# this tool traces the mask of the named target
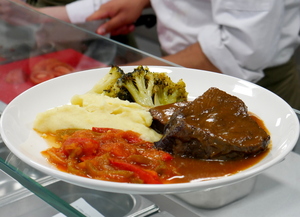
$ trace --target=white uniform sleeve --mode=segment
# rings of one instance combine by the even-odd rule
[[[99,9],[101,5],[109,1],[110,0],[79,0],[77,1],[76,1],[66,5],[66,10],[72,24],[73,23],[83,23],[85,22],[87,17],[89,16],[94,12]]]
[[[212,4],[213,17],[215,24],[205,26],[202,31],[198,35],[198,40],[204,52],[214,65],[218,67],[223,73],[255,82],[263,77],[263,69],[269,66],[271,61],[276,54],[278,46],[276,46],[279,42],[280,38],[283,13],[284,6],[282,5],[284,1],[270,0],[259,0],[261,1],[245,0],[241,1],[237,0],[211,0]]]

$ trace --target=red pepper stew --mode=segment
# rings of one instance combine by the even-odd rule
[[[124,131],[116,129],[106,128],[94,128],[91,130],[78,130],[70,129],[57,131],[55,135],[49,135],[55,137],[55,142],[58,143],[58,147],[52,147],[41,153],[60,170],[80,176],[109,181],[119,182],[149,184],[165,184],[207,180],[219,177],[231,175],[250,167],[258,162],[265,157],[268,151],[251,158],[233,161],[212,161],[175,157],[163,151],[154,148],[154,144],[141,139],[139,134],[132,131]]]
[[[169,163],[173,158],[171,155],[163,151],[158,150],[153,147],[153,143],[148,142],[141,139],[139,134],[131,131],[124,131],[116,129],[104,128],[94,128],[91,130],[76,130],[70,129],[57,131],[55,137],[55,141],[60,144],[59,148],[52,147],[41,153],[52,163],[56,165],[61,170],[70,173],[95,179],[119,182],[155,184],[162,184],[169,178],[178,175],[177,170]]]

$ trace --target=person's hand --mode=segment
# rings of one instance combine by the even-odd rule
[[[104,4],[95,12],[87,18],[87,21],[95,20],[100,19],[110,19],[98,28],[96,32],[101,35],[104,35],[108,33],[112,35],[127,34],[133,31],[135,27],[134,24],[141,14],[144,8],[148,7],[150,4],[150,0],[112,0]]]

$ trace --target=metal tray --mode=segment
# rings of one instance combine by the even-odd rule
[[[255,185],[256,180],[256,176],[251,178],[250,178],[243,181],[228,185],[212,189],[209,189],[201,191],[197,191],[173,195],[187,203],[191,205],[195,206],[199,208],[210,209],[214,209],[222,207],[228,204],[238,200],[250,194],[253,189]]]
[[[79,187],[60,181],[45,187],[69,203],[71,203],[81,198],[83,199],[91,206],[104,216],[109,217],[127,216],[129,217],[146,216],[155,212],[159,209],[152,202],[140,196],[136,195],[131,195],[105,192],[96,191]],[[24,189],[19,189],[21,190],[5,196],[0,202],[1,215],[6,216],[26,216],[30,217],[49,216],[54,216],[59,212],[53,208],[30,192]]]

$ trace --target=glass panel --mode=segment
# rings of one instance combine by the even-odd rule
[[[150,56],[160,61],[165,64],[174,65],[174,64],[163,60],[151,55],[112,40],[106,37],[98,35],[88,30],[90,28],[84,27],[87,29],[79,28],[78,26],[57,20],[36,12],[25,7],[5,0],[1,0],[2,3],[7,2],[10,12],[7,16],[1,16],[0,27],[1,36],[0,37],[1,46],[0,48],[1,64],[8,63],[19,60],[66,49],[72,49],[101,63],[107,66],[112,64],[119,65],[127,64]]]
[[[41,185],[33,180],[23,173],[14,167],[10,165],[1,158],[0,159],[0,169],[7,174],[12,178],[18,181],[20,184],[28,189],[59,211],[67,216],[84,216],[84,215],[71,206],[66,202],[62,199],[54,194],[49,190],[45,188]],[[13,187],[13,190],[17,190],[15,188],[19,189],[19,184],[10,180],[12,183],[17,185],[17,187]],[[4,184],[4,189],[7,189],[9,182],[5,183]],[[3,194],[7,195],[7,191]]]
[[[144,64],[149,63],[149,66],[155,59],[155,63],[161,63],[160,65],[176,65],[174,64],[126,45],[120,43],[103,36],[98,35],[88,30],[90,27],[81,28],[75,25],[57,20],[39,13],[24,6],[16,4],[6,0],[1,0],[2,4],[6,3],[9,13],[5,15],[1,14],[0,27],[0,86],[2,90],[0,93],[0,100],[6,103],[10,102],[14,97],[35,84],[41,81],[68,72],[62,71],[46,75],[41,70],[53,69],[55,66],[54,60],[62,62],[66,66],[70,67],[70,71],[79,71],[102,67],[108,67],[112,65],[135,65],[136,61],[143,59],[148,60]],[[31,73],[38,71],[39,69],[39,73]]]
[[[70,65],[74,71],[80,71],[94,68],[105,67],[112,65],[130,65],[143,58],[148,58],[149,63],[154,59],[164,65],[176,65],[136,49],[109,39],[108,37],[100,36],[92,32],[97,23],[91,23],[83,28],[46,16],[24,6],[5,0],[1,0],[1,6],[6,8],[5,12],[0,14],[0,105],[0,116],[6,104],[22,92],[36,84],[31,76],[31,74],[36,64],[45,59],[55,59]],[[51,187],[46,188],[42,186],[51,186],[56,180],[26,165],[11,153],[0,138],[0,169],[12,178],[5,179],[0,186],[1,201],[0,206],[4,206],[4,195],[10,195],[16,191],[20,192],[16,196],[21,197],[25,190],[23,186],[27,188],[43,200],[67,216],[84,216],[68,204],[70,201],[61,198],[56,194],[53,193]]]

